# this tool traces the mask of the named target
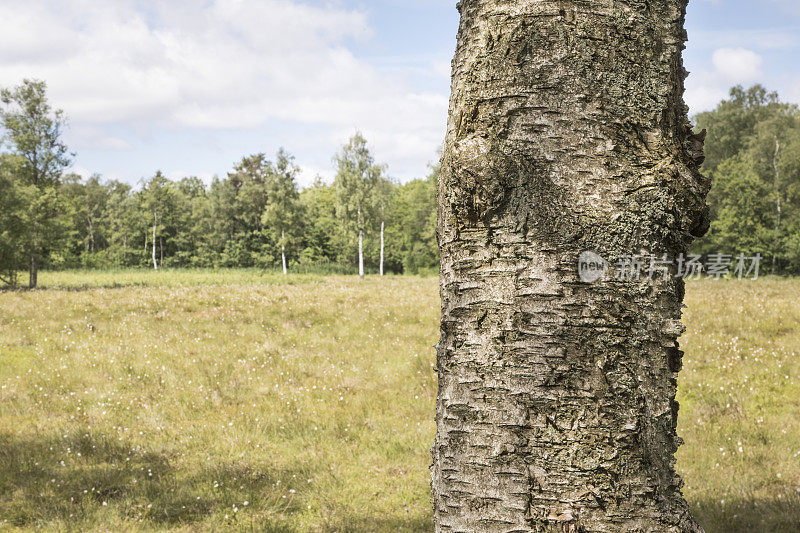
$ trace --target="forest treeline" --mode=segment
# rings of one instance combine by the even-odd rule
[[[157,172],[134,187],[127,183],[94,176],[87,179],[65,172],[71,157],[60,138],[65,123],[61,111],[53,111],[47,102],[45,83],[26,80],[21,86],[2,91],[4,141],[0,164],[0,278],[7,284],[16,283],[20,271],[27,271],[33,287],[38,268],[179,267],[230,267],[315,269],[330,272],[368,271],[402,273],[432,272],[438,267],[438,251],[435,234],[437,167],[431,168],[430,175],[401,184],[387,177],[386,167],[375,162],[362,135],[356,133],[334,158],[337,173],[331,184],[318,179],[312,185],[301,190],[297,184],[298,167],[292,155],[280,148],[273,158],[263,153],[243,157],[223,178],[214,178],[208,185],[195,176],[172,180]]]
[[[436,268],[435,211],[436,170],[425,178],[402,184],[387,179],[376,166],[372,183],[347,169],[348,165],[358,166],[359,157],[369,157],[362,137],[357,135],[337,158],[340,169],[332,185],[318,179],[310,186],[299,190],[296,179],[298,169],[291,155],[281,149],[273,159],[264,154],[247,155],[222,179],[214,178],[208,186],[195,176],[172,181],[159,172],[142,182],[139,188],[117,181],[103,181],[98,175],[85,180],[67,174],[58,188],[62,203],[60,237],[50,249],[48,264],[57,267],[235,267],[282,268],[285,260],[287,269],[325,265],[336,271],[354,271],[359,261],[358,238],[362,232],[364,262],[368,269],[379,271],[381,223],[384,227],[384,267],[387,272],[417,272]],[[363,182],[350,187],[348,178]]]
[[[711,219],[710,230],[704,238],[695,243],[694,252],[701,254],[712,253],[762,255],[764,259],[762,272],[778,274],[800,274],[800,111],[796,104],[781,102],[777,93],[768,91],[760,84],[746,90],[739,86],[732,88],[728,99],[724,100],[712,111],[701,113],[695,117],[697,128],[707,130],[703,171],[712,178],[712,187],[708,197]]]
[[[0,124],[3,133],[0,157],[0,282],[15,285],[21,272],[28,271],[29,285],[35,287],[38,268],[181,267],[235,267],[299,269],[324,269],[331,272],[382,271],[397,273],[432,272],[439,265],[435,232],[438,167],[433,167],[427,176],[402,184],[388,178],[386,167],[375,162],[362,135],[356,133],[334,158],[337,174],[331,184],[318,179],[312,185],[301,189],[296,180],[299,169],[293,157],[281,148],[273,157],[262,153],[243,157],[226,175],[207,184],[193,176],[172,181],[159,172],[135,185],[96,176],[85,179],[67,172],[72,158],[61,137],[65,122],[63,112],[50,108],[44,82],[26,79],[20,86],[0,91]],[[707,129],[705,171],[713,177],[713,187],[709,199],[712,223],[708,235],[695,244],[695,253],[762,254],[766,269],[777,274],[799,274],[800,270],[800,115],[797,105],[784,102],[758,84],[748,90],[738,86],[714,110],[696,115],[697,129]]]

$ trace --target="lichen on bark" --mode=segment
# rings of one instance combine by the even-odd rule
[[[683,285],[679,279],[606,280],[593,284],[581,283],[577,270],[577,256],[588,249],[610,259],[626,253],[676,257],[707,229],[706,195],[710,184],[698,171],[703,141],[692,134],[683,97],[684,0],[462,0],[447,137],[439,192],[442,316],[438,361],[437,439],[433,449],[432,482],[436,531],[512,531],[685,532],[702,531],[691,517],[674,468],[674,454],[681,440],[676,436],[676,381],[682,354],[678,346]]]

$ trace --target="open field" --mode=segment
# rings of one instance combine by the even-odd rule
[[[438,282],[433,278],[396,277],[359,279],[340,276],[283,276],[248,271],[194,272],[42,273],[43,291],[0,293],[0,530],[44,528],[59,530],[218,530],[227,526],[258,531],[430,531],[428,476],[436,386],[432,351],[438,335]],[[799,531],[800,519],[800,280],[770,280],[755,282],[693,282],[688,289],[684,346],[687,353],[680,387],[680,433],[686,441],[678,456],[688,499],[708,532]]]

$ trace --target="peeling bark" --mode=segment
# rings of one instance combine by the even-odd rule
[[[483,531],[700,532],[680,491],[682,482],[674,471],[674,454],[681,441],[676,434],[676,380],[682,357],[678,342],[684,285],[677,279],[608,280],[589,285],[578,278],[577,257],[589,249],[610,260],[625,254],[679,255],[708,228],[706,197],[710,183],[697,170],[702,159],[702,136],[692,135],[683,98],[684,0],[464,0],[458,4],[462,17],[454,62],[450,115],[438,197],[442,308],[441,339],[437,347],[438,390],[436,443],[433,448],[432,483],[436,531]]]

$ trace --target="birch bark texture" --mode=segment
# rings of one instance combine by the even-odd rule
[[[676,380],[682,357],[678,342],[684,286],[675,276],[581,283],[577,267],[579,253],[591,250],[610,260],[629,253],[676,257],[709,227],[705,198],[711,185],[700,173],[703,136],[692,134],[683,97],[685,73],[682,62],[686,0],[462,0],[447,132],[438,197],[442,311],[441,338],[437,348],[438,395],[436,440],[431,471],[436,531],[700,532],[680,491],[682,484],[674,469],[674,454],[681,442],[677,434]]]

